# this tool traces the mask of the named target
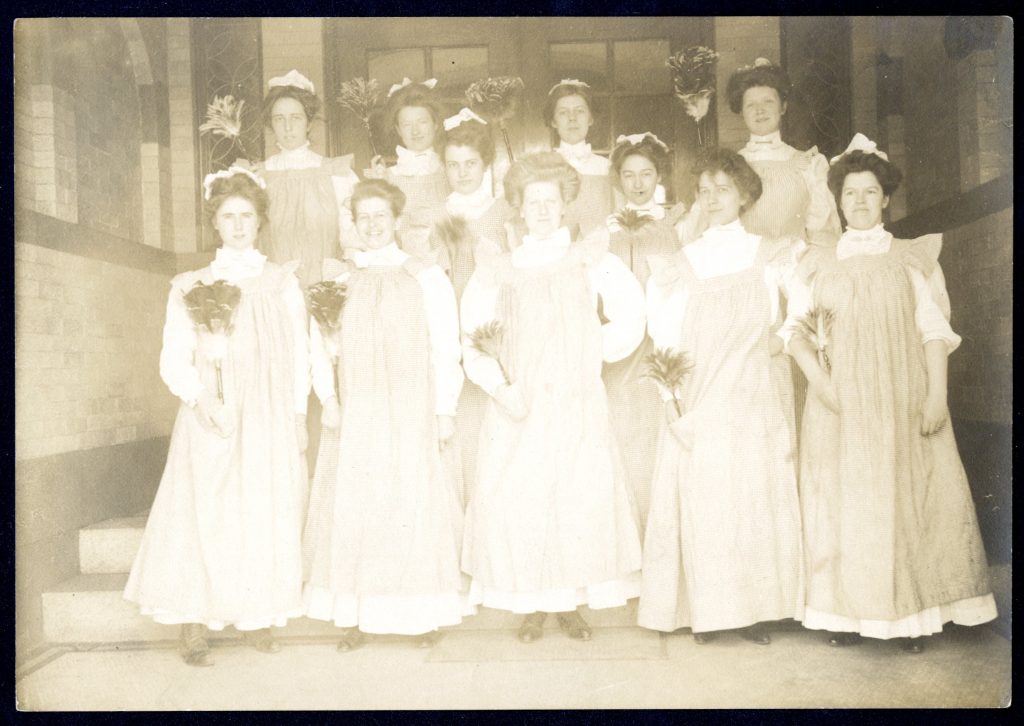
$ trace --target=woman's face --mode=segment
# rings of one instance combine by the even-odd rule
[[[307,142],[309,122],[303,105],[296,99],[289,97],[282,97],[274,103],[271,113],[271,126],[277,143],[281,149],[288,150],[299,148]]]
[[[619,179],[622,190],[628,201],[637,206],[642,206],[648,203],[654,195],[657,185],[661,180],[656,167],[651,160],[640,154],[631,154],[624,159],[619,171]]]
[[[719,170],[713,174],[704,171],[699,178],[698,187],[698,195],[703,209],[707,212],[709,225],[721,225],[728,224],[738,219],[742,207],[746,201],[746,197],[739,189],[731,176]]]
[[[243,197],[233,196],[226,199],[220,206],[214,216],[213,224],[221,239],[224,247],[239,250],[251,249],[255,246],[259,228],[259,218],[255,207],[251,201]]]
[[[530,235],[541,238],[549,236],[555,232],[561,227],[564,208],[564,203],[560,187],[556,182],[540,181],[527,184],[523,191],[522,207],[520,213],[525,222]]]
[[[588,132],[593,123],[591,111],[585,99],[579,95],[568,95],[558,99],[554,107],[552,125],[556,130],[561,141],[571,145],[585,141]]]
[[[742,107],[742,114],[745,124],[752,135],[765,136],[779,130],[782,116],[786,109],[786,104],[782,102],[776,89],[765,86],[756,86],[747,89],[743,94]]]
[[[403,145],[407,149],[414,152],[421,152],[430,149],[433,145],[437,127],[429,108],[415,106],[407,106],[400,109],[396,117],[396,129]]]
[[[382,197],[370,197],[357,202],[355,210],[355,225],[360,238],[366,249],[380,249],[394,242],[395,236],[396,219],[388,200]]]
[[[849,228],[860,230],[867,230],[881,223],[883,210],[889,205],[889,197],[885,195],[875,174],[871,170],[846,174],[840,196],[840,206]]]
[[[460,146],[448,145],[445,150],[445,170],[449,185],[453,190],[462,194],[470,194],[475,192],[481,187],[486,167],[479,152],[471,146]]]

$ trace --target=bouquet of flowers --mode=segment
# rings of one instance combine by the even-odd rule
[[[233,144],[237,143],[247,161],[251,161],[254,157],[250,156],[242,137],[242,110],[245,104],[245,100],[236,100],[232,94],[224,96],[215,96],[212,102],[208,104],[205,120],[199,127],[200,134],[218,136],[231,140]]]
[[[645,356],[644,362],[647,366],[647,370],[643,377],[650,378],[670,392],[677,414],[682,415],[680,396],[682,383],[693,367],[686,353],[669,348],[656,348],[654,352]]]
[[[831,329],[834,319],[834,312],[828,308],[814,307],[798,320],[796,324],[795,334],[803,336],[816,350],[819,364],[826,373],[831,373],[831,364],[827,349],[830,344]]]
[[[701,122],[708,112],[714,91],[715,77],[715,65],[719,55],[715,50],[702,46],[692,46],[679,51],[668,58],[665,64],[672,70],[674,93],[683,103],[687,114],[696,121],[698,136],[698,145],[703,146],[700,130]]]
[[[332,363],[334,374],[335,392],[338,393],[337,372],[338,359],[340,351],[340,334],[341,314],[347,295],[347,286],[330,280],[326,280],[315,284],[309,287],[309,302],[311,314],[318,324],[323,338],[328,355]]]
[[[373,155],[377,156],[377,152],[371,128],[371,117],[381,102],[381,90],[379,82],[375,79],[354,78],[348,81],[341,83],[339,95],[336,100],[344,108],[350,111],[361,120],[368,135]]]
[[[221,365],[227,351],[227,336],[231,333],[233,315],[241,299],[241,289],[222,280],[218,280],[208,285],[199,281],[183,296],[186,308],[201,337],[204,355],[215,364],[218,396],[223,404],[224,396]]]
[[[524,88],[524,82],[520,77],[498,76],[475,81],[466,89],[465,96],[471,110],[501,129],[506,149],[510,162],[515,162],[507,131],[506,123],[516,112],[520,95]]]
[[[511,381],[500,359],[501,342],[504,331],[500,321],[495,320],[484,324],[475,329],[470,335],[471,346],[483,355],[493,358],[498,364],[506,384]]]

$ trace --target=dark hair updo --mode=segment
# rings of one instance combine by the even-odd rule
[[[532,183],[543,182],[550,182],[558,185],[564,203],[568,204],[575,199],[579,191],[581,181],[579,173],[557,152],[540,152],[523,157],[510,167],[504,178],[505,199],[514,207],[521,208],[525,187]]]
[[[732,179],[740,192],[748,200],[741,206],[740,213],[744,212],[752,206],[761,196],[763,189],[761,179],[743,156],[736,152],[725,148],[712,148],[699,157],[692,169],[698,184],[702,174],[706,173],[712,176],[720,171]]]
[[[560,99],[571,96],[580,96],[586,103],[591,116],[596,116],[595,112],[592,92],[589,87],[572,83],[560,83],[551,89],[546,99],[543,111],[544,124],[550,128],[554,121],[555,106]]]
[[[420,107],[428,110],[436,126],[434,145],[435,149],[443,136],[443,115],[438,101],[432,89],[421,83],[411,83],[394,92],[387,100],[384,111],[385,117],[389,123],[388,131],[396,143],[402,142],[398,133],[398,114],[404,107]]]
[[[610,169],[612,177],[617,179],[623,164],[628,157],[635,155],[641,156],[649,160],[654,166],[659,176],[666,179],[670,172],[670,163],[669,150],[661,144],[650,134],[645,134],[639,143],[634,144],[628,140],[624,140],[616,145],[613,149],[610,156]]]
[[[478,152],[486,168],[492,166],[496,154],[494,141],[488,126],[475,120],[464,121],[445,133],[445,147],[454,146],[470,147]]]
[[[380,198],[387,201],[395,218],[399,217],[404,209],[406,201],[406,196],[400,188],[386,181],[377,179],[370,179],[356,183],[348,203],[354,219],[357,215],[357,207],[360,202],[372,198]]]
[[[767,87],[775,89],[778,94],[781,104],[786,102],[791,90],[791,84],[788,77],[781,67],[769,63],[740,69],[734,72],[728,80],[726,93],[731,111],[738,114],[742,112],[744,94],[748,89],[756,87]]]
[[[210,186],[210,198],[204,201],[203,211],[205,219],[213,226],[215,218],[220,208],[229,198],[238,197],[249,201],[253,206],[262,225],[266,221],[269,199],[265,190],[258,185],[251,177],[244,173],[238,172],[228,177],[218,178],[213,181]]]
[[[902,179],[902,173],[896,166],[876,154],[855,150],[840,157],[829,169],[827,177],[828,186],[838,201],[841,194],[845,179],[850,173],[869,172],[873,173],[880,185],[885,196],[891,196],[897,189]]]
[[[262,107],[262,114],[266,128],[272,128],[273,109],[276,102],[283,98],[291,98],[297,101],[302,105],[308,122],[312,122],[319,112],[322,104],[318,96],[304,89],[288,85],[290,86],[275,86],[270,88],[264,99]]]

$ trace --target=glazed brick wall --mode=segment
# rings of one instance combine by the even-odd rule
[[[190,22],[188,18],[167,18],[167,80],[170,123],[170,195],[162,198],[169,203],[174,223],[173,250],[179,253],[196,252],[198,239],[197,214],[199,174],[195,161],[195,137],[197,126],[193,105],[193,93]]]
[[[262,18],[261,23],[262,45],[262,67],[265,92],[267,82],[271,78],[284,75],[294,68],[312,81],[317,95],[326,103],[332,103],[335,95],[324,88],[323,20],[319,18]],[[326,154],[325,129],[323,122],[315,122],[311,127],[309,135],[312,149],[322,154]],[[269,153],[276,149],[273,136],[268,130],[264,144]]]
[[[159,378],[158,363],[169,275],[143,271],[18,241],[15,247],[15,453],[17,461],[169,435],[177,404]]]
[[[1009,425],[1012,421],[1013,265],[1013,209],[1009,208],[945,233],[941,261],[952,305],[951,325],[963,339],[962,346],[949,358],[949,406],[953,417]]]
[[[720,55],[716,71],[717,92],[718,142],[720,146],[735,149],[742,147],[748,140],[749,134],[740,115],[730,111],[725,93],[730,75],[740,66],[752,64],[757,57],[764,57],[775,63],[780,63],[780,26],[778,17],[718,17],[714,22],[715,49]]]
[[[967,190],[1012,171],[1012,144],[1012,77],[1009,85],[1000,82],[996,51],[981,49],[958,61],[956,66],[959,94],[958,99],[961,190]]]

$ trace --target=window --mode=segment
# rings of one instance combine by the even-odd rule
[[[466,87],[471,83],[488,75],[489,61],[487,46],[467,46],[463,47],[436,47],[372,50],[367,51],[367,77],[378,79],[385,92],[394,84],[400,83],[406,77],[419,82],[433,77],[438,79],[437,92],[442,99],[461,104]]]

